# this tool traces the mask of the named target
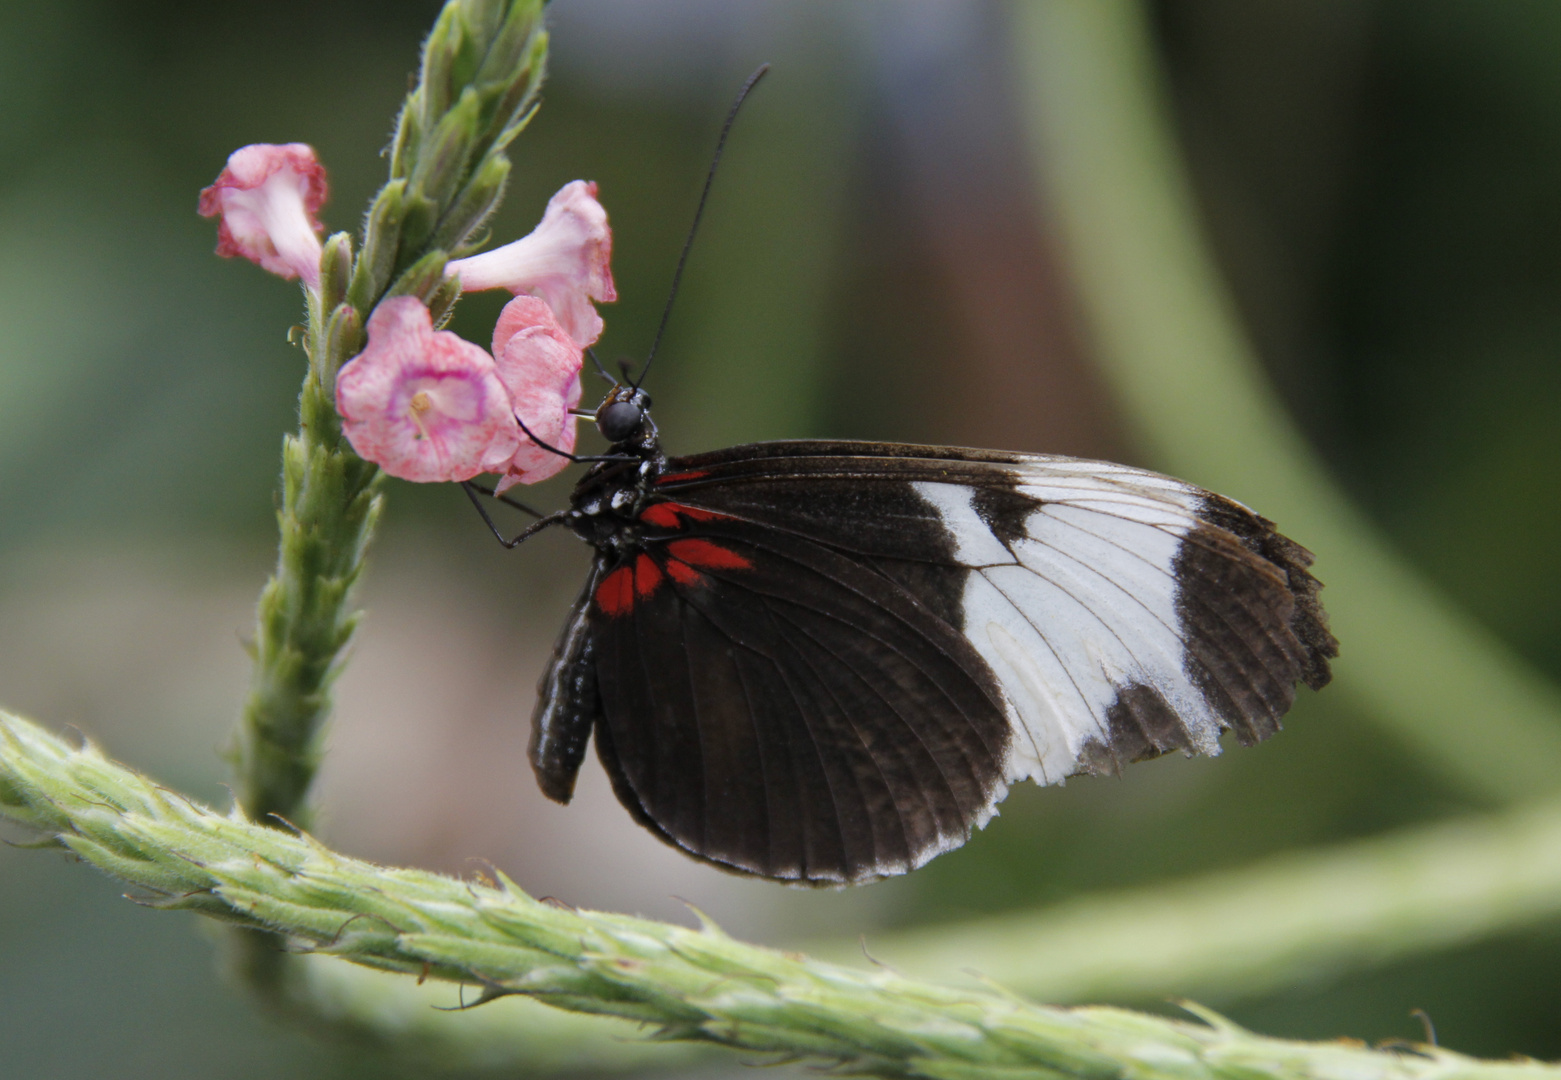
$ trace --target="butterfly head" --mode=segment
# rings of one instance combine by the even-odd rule
[[[596,412],[595,420],[599,430],[610,443],[617,445],[632,441],[640,441],[640,437],[655,430],[649,418],[648,410],[651,404],[651,399],[648,393],[631,385],[618,385],[609,392]]]

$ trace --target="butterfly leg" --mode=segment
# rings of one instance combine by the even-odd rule
[[[491,490],[469,482],[462,482],[461,486],[494,536],[505,548],[512,549],[544,529],[567,521],[573,511],[566,510],[544,515],[524,505],[500,495],[495,495]],[[535,515],[538,519],[510,540],[506,538],[478,497],[479,491],[525,512]]]
[[[504,504],[527,514],[539,520],[547,515],[504,494],[497,493],[492,487],[467,481],[463,485]]]

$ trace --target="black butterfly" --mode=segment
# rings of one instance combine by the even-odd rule
[[[1174,751],[1215,754],[1227,729],[1245,746],[1275,733],[1300,681],[1320,689],[1338,648],[1319,603],[1309,553],[1244,506],[1175,479],[1124,466],[1055,456],[870,442],[772,441],[671,460],[663,454],[641,379],[614,387],[593,416],[611,449],[592,459],[567,508],[505,541],[468,484],[468,495],[509,547],[550,525],[567,525],[598,552],[541,684],[529,753],[540,787],[553,800],[568,803],[591,736],[619,799],[654,834],[697,858],[736,871],[810,886],[858,883],[905,872],[964,842],[1020,778],[1048,784]]]

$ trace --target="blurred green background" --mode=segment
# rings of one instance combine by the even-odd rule
[[[349,229],[385,171],[380,156],[435,0],[244,0],[222,4],[65,0],[0,7],[0,703],[55,726],[74,724],[126,761],[203,798],[225,800],[220,752],[244,688],[250,605],[273,560],[275,469],[303,366],[284,336],[299,316],[298,291],[245,263],[217,261],[194,199],[233,148],[254,141],[310,141],[331,172],[330,225]],[[539,117],[515,145],[516,181],[494,233],[502,241],[530,230],[549,194],[574,177],[597,179],[613,221],[619,303],[607,308],[606,356],[644,354],[722,113],[739,80],[763,59],[776,67],[740,123],[650,389],[671,451],[808,435],[939,441],[1147,461],[1090,358],[1073,284],[1020,143],[1006,5],[992,3],[555,0],[552,74]],[[1269,374],[1333,474],[1413,565],[1529,662],[1561,680],[1561,8],[1547,2],[1185,0],[1152,8],[1155,38],[1209,238]],[[370,613],[347,679],[322,791],[325,838],[355,854],[467,873],[472,856],[491,858],[534,893],[683,920],[682,896],[734,931],[776,944],[1022,908],[1480,810],[1338,701],[1304,693],[1281,739],[1213,761],[1169,760],[1058,790],[1017,789],[985,833],[911,877],[847,894],[801,893],[726,877],[675,856],[629,823],[593,770],[568,811],[539,799],[523,757],[532,686],[586,560],[581,546],[555,535],[512,553],[498,549],[454,488],[391,483],[386,527],[364,592]],[[220,981],[194,920],[134,909],[107,880],[43,853],[0,851],[0,1043],[14,1076],[336,1076],[364,1067],[353,1054],[265,1022]],[[1301,1037],[1418,1038],[1424,1008],[1447,1046],[1477,1054],[1561,1057],[1561,927],[1551,926],[1257,999],[1211,1002],[1258,1031]],[[479,295],[462,304],[453,329],[485,343],[501,299]],[[535,494],[561,503],[565,479]]]

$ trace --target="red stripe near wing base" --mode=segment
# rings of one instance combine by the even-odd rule
[[[687,564],[672,558],[665,567],[667,575],[680,584],[688,586],[695,586],[703,584],[706,580],[705,576]]]
[[[595,592],[595,600],[598,607],[604,614],[615,618],[625,614],[632,608],[634,600],[634,578],[632,569],[628,566],[623,566],[606,575],[598,585]]]
[[[672,502],[655,503],[647,508],[638,516],[641,522],[660,528],[673,529],[682,529],[684,525],[681,519],[686,518],[692,521],[708,521],[722,519],[731,519],[729,515]]]
[[[722,569],[740,569],[752,567],[751,561],[733,551],[701,538],[676,539],[668,543],[667,550],[672,557],[695,567]]]
[[[657,479],[656,484],[663,484],[698,479],[709,475],[709,470],[695,470],[663,475]]]
[[[652,594],[661,583],[663,579],[662,571],[648,554],[641,553],[637,558],[634,567],[634,581],[635,591],[640,598],[645,598]]]
[[[696,586],[707,584],[707,577],[697,569],[744,569],[753,566],[748,558],[706,539],[690,537],[670,541],[666,547],[668,558],[664,565],[645,552],[638,553],[633,563],[616,568],[602,579],[595,592],[595,604],[607,617],[616,618],[631,612],[637,600],[649,598],[668,576],[679,585]],[[649,519],[651,511],[673,506],[673,504],[657,504],[641,515],[641,520]],[[677,506],[676,511],[681,513],[693,508]],[[653,525],[661,523],[651,519]]]
[[[657,503],[646,508],[639,516],[639,520],[644,523],[658,528],[671,529],[680,529],[682,525],[677,513],[676,504],[668,503]]]

